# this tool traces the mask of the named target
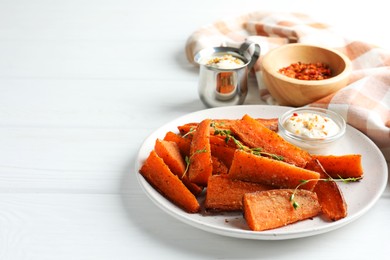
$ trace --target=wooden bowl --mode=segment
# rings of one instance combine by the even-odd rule
[[[347,85],[352,68],[351,61],[343,54],[335,50],[319,46],[298,43],[294,44],[287,44],[269,51],[262,59],[262,78],[265,85],[271,94],[279,105],[294,106],[303,106],[322,98],[339,90]],[[284,68],[298,62],[305,63],[316,63],[320,62],[329,66],[331,70],[332,75],[329,79],[313,80],[303,80],[289,77],[279,72],[279,69]]]

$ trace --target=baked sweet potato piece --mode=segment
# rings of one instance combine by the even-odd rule
[[[302,168],[280,161],[246,152],[242,150],[236,150],[234,156],[233,161],[228,173],[228,177],[232,179],[266,184],[267,185],[271,185],[280,188],[295,188],[302,183],[302,180],[312,180],[300,186],[302,189],[312,190],[316,184],[320,174],[316,172]]]
[[[227,174],[229,169],[228,168],[218,157],[212,156],[212,164],[213,168],[212,175],[216,175]]]
[[[262,231],[282,227],[289,224],[306,219],[314,217],[322,211],[317,199],[317,195],[313,192],[305,190],[296,190],[294,196],[296,202],[301,206],[295,209],[291,203],[290,198],[294,191],[294,189],[272,189],[274,190],[263,191],[252,193],[246,193],[243,197],[243,211],[244,217],[250,229],[254,231]]]
[[[189,213],[194,213],[199,212],[200,208],[199,203],[196,198],[176,175],[173,174],[169,168],[164,162],[162,158],[161,159],[153,149],[139,171],[142,176],[158,191],[165,197],[179,207],[180,207]]]
[[[266,127],[272,131],[277,132],[278,130],[278,119],[276,118],[264,119],[266,118],[256,118],[255,120],[259,121],[261,123]],[[230,130],[231,123],[232,124],[236,119],[214,119],[213,118],[212,123],[214,123],[215,127],[219,129]],[[198,124],[199,123],[189,123],[182,125],[178,126],[178,129],[181,134],[184,135],[190,132],[195,130]],[[212,135],[214,131],[212,127],[210,130]]]
[[[253,183],[236,180],[229,179],[224,175],[214,175],[209,178],[205,201],[205,209],[212,211],[242,211],[242,199],[244,194],[247,193],[272,189],[272,187],[267,185],[257,183]]]
[[[212,163],[210,144],[210,127],[211,119],[205,119],[198,125],[194,134],[191,142],[189,162],[189,167],[188,174],[190,181],[197,184],[201,186],[207,186],[208,177],[212,175],[213,168]]]
[[[278,155],[283,157],[285,162],[295,165],[299,167],[304,167],[311,158],[310,154],[306,151],[290,143],[285,140],[275,132],[271,131],[261,123],[257,121],[248,115],[244,115],[242,119],[234,121],[230,127],[233,132],[243,143],[252,148],[262,148],[266,152],[273,154]]]
[[[198,125],[200,123],[188,123],[183,125],[177,126],[177,127],[181,135],[185,135],[189,133],[194,131]]]
[[[325,170],[328,175],[335,179],[340,177],[344,179],[349,178],[363,178],[363,169],[361,159],[361,154],[347,154],[345,155],[312,155],[313,159],[318,159],[322,166]]]
[[[174,142],[157,139],[155,143],[154,149],[159,157],[161,157],[163,160],[174,174],[180,177],[182,177],[185,172],[186,166],[186,164],[180,152],[178,145]]]
[[[226,168],[226,165],[230,166],[233,156],[235,148],[225,142],[223,137],[217,136],[210,136],[210,145],[211,155],[216,158],[211,158],[213,161],[213,165],[218,165],[222,162]],[[190,151],[192,136],[184,137],[175,133],[170,131],[171,132],[167,132],[164,138],[165,141],[170,141],[175,142],[178,146],[181,154],[183,158],[190,157]],[[215,163],[214,160],[215,159]]]
[[[278,118],[272,118],[268,119],[260,118],[256,118],[256,120],[262,124],[270,130],[274,132],[278,132]]]
[[[170,132],[167,132],[163,140],[175,142],[178,146],[183,157],[184,158],[187,156],[189,156],[191,143],[191,139],[189,138],[185,138],[173,132],[169,131]]]
[[[220,160],[229,168],[230,168],[234,155],[234,153],[236,149],[235,144],[232,145],[226,142],[223,138],[216,136],[210,136],[210,142],[211,154],[216,157]]]
[[[341,219],[347,216],[347,205],[344,198],[342,193],[337,183],[333,181],[324,181],[322,180],[318,182],[313,191],[317,194],[319,202],[321,206],[324,216],[333,221]],[[311,170],[316,171],[320,174],[320,178],[326,180],[330,177],[325,173],[320,165],[317,160],[313,160],[307,164],[307,168]]]
[[[181,154],[178,146],[175,142],[162,140],[157,139],[155,145],[154,149],[158,156],[162,158],[165,163],[173,173],[179,177],[187,188],[197,197],[202,191],[204,187],[197,185],[189,180],[188,176],[184,174],[186,169],[186,163],[183,158]]]

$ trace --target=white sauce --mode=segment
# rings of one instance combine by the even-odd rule
[[[317,114],[311,113],[295,113],[291,117],[284,122],[284,127],[289,131],[295,134],[303,137],[316,138],[323,138],[327,137],[332,136],[338,133],[340,129],[338,125],[334,121],[328,117],[325,117]]]
[[[221,56],[215,56],[204,60],[206,61],[202,62],[203,64],[217,68],[224,69],[233,69],[241,67],[244,63],[241,59],[237,58],[232,55],[228,54]]]

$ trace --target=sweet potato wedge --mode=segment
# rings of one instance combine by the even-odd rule
[[[232,179],[266,184],[267,185],[271,185],[280,188],[295,188],[301,184],[303,180],[312,180],[300,186],[302,189],[312,190],[316,184],[320,174],[316,172],[302,168],[280,161],[269,158],[256,155],[240,150],[236,150],[234,156],[233,161],[228,173],[228,177]]]
[[[172,172],[173,173],[181,178],[185,172],[186,166],[186,164],[180,152],[178,145],[174,142],[157,139],[155,143],[154,149],[159,157],[161,157],[163,160],[168,166]]]
[[[234,134],[245,144],[250,147],[255,148],[261,148],[265,151],[269,153],[278,155],[283,157],[285,162],[293,164],[299,167],[304,167],[311,158],[310,154],[306,151],[288,142],[276,133],[270,130],[261,123],[257,121],[248,115],[244,115],[241,120],[236,120],[230,127]]]
[[[228,172],[228,168],[218,157],[212,156],[212,162],[213,168],[212,175],[216,175],[227,174]]]
[[[176,175],[173,174],[169,168],[164,162],[162,158],[161,159],[153,149],[139,171],[142,176],[158,191],[164,196],[176,205],[184,210],[189,213],[195,213],[200,211],[200,205],[196,198]]]
[[[204,188],[191,182],[190,181],[187,175],[184,175],[186,168],[186,163],[183,158],[181,154],[178,146],[175,142],[162,140],[157,139],[155,145],[154,149],[158,156],[162,158],[165,163],[173,173],[179,177],[187,188],[196,196],[198,196]]]
[[[259,121],[261,123],[266,127],[272,131],[277,132],[278,130],[278,119],[276,118],[271,118],[267,119],[263,118],[256,118],[255,120]],[[231,124],[237,119],[215,119],[211,121],[215,124],[215,128],[221,129],[230,130],[230,128]],[[183,135],[195,130],[198,124],[199,123],[189,123],[182,125],[178,126],[178,128],[179,132]],[[212,127],[210,130],[212,135],[214,131]]]
[[[347,205],[343,196],[343,195],[336,182],[332,181],[322,181],[318,181],[318,182],[313,191],[317,194],[319,202],[321,206],[322,210],[324,216],[330,220],[335,221],[343,218],[347,216]],[[323,170],[321,166],[319,165],[317,160],[313,160],[307,164],[307,168],[311,170],[315,171],[319,173],[321,179],[328,179],[329,177]]]
[[[210,127],[211,119],[205,119],[197,126],[196,130],[193,135],[191,143],[189,160],[190,162],[189,167],[188,174],[190,181],[197,184],[201,186],[207,186],[208,177],[212,175],[213,168],[212,164],[210,144]]]
[[[211,154],[216,157],[220,160],[229,168],[230,168],[236,148],[234,144],[233,145],[233,146],[225,142],[224,138],[222,138],[215,136],[210,136],[210,142]]]
[[[224,175],[214,175],[209,178],[205,201],[205,209],[212,211],[242,211],[242,199],[244,194],[247,193],[272,189],[272,187],[270,186],[257,183],[253,183],[236,180],[232,180],[228,178]]]
[[[265,127],[274,132],[278,132],[278,118],[272,118],[268,119],[260,118],[256,118],[256,120],[265,126]]]
[[[363,169],[361,159],[361,154],[347,154],[345,155],[312,155],[313,159],[318,159],[322,166],[325,170],[327,174],[333,178],[362,178],[363,176]]]
[[[189,156],[190,151],[191,139],[189,138],[185,138],[173,132],[169,131],[170,132],[167,132],[163,140],[175,142],[178,146],[183,157]]]
[[[181,135],[185,135],[190,133],[191,132],[195,131],[196,127],[200,124],[198,123],[188,123],[183,125],[177,126],[177,127]]]
[[[246,193],[243,197],[243,207],[244,217],[250,229],[254,231],[262,231],[282,227],[289,224],[316,216],[322,211],[317,199],[317,195],[313,192],[305,190],[297,190],[294,195],[295,201],[301,206],[295,209],[291,203],[290,198],[294,191],[294,189],[275,189],[273,190],[263,191],[252,193]]]

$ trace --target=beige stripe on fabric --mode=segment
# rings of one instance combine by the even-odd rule
[[[342,52],[344,52],[351,60],[355,60],[356,59],[360,56],[368,52],[372,49],[372,46],[369,45],[362,42],[356,41],[355,41],[348,44],[343,48],[342,47]]]

